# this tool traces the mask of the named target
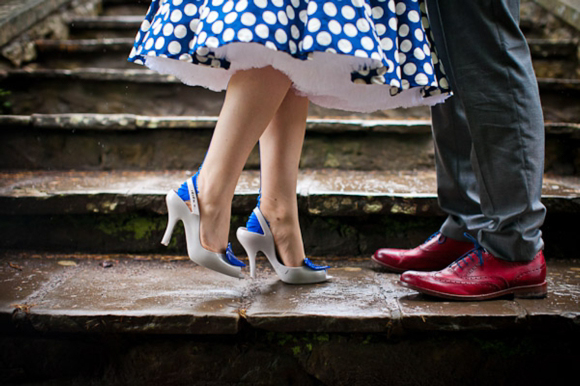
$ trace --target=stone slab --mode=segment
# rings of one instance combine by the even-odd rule
[[[37,331],[68,332],[109,333],[113,332],[211,334],[234,334],[238,332],[239,310],[241,304],[246,283],[205,269],[187,261],[138,261],[121,258],[113,260],[106,258],[77,259],[72,256],[56,256],[55,258],[36,261],[23,259],[22,272],[2,272],[2,285],[10,289],[14,282],[25,283],[34,280],[38,276],[49,281],[43,285],[50,288],[42,293],[32,293],[26,298],[18,297],[18,307],[10,306],[15,303],[8,291],[1,299],[0,310],[6,313],[9,308],[16,310],[12,320],[17,324],[31,325]],[[112,264],[107,269],[103,263]]]
[[[354,265],[332,268],[327,272],[333,277],[329,282],[320,284],[297,286],[286,285],[270,273],[268,276],[258,279],[255,285],[256,298],[245,312],[245,316],[249,324],[255,328],[285,332],[297,331],[320,332],[388,332],[394,323],[392,315],[397,315],[397,306],[393,298],[386,298],[382,292],[374,273],[367,268]]]
[[[192,172],[188,171],[147,171],[69,172],[32,171],[26,172],[0,173],[0,215],[84,213],[124,213],[142,210],[157,213],[165,213],[163,198],[168,191],[179,186]],[[436,201],[436,177],[434,171],[394,172],[359,171],[324,169],[302,169],[299,175],[297,191],[301,208],[312,215],[323,216],[337,215],[352,216],[375,214],[442,215]],[[580,211],[580,177],[547,176],[544,181],[543,194],[544,202],[552,212],[574,213]],[[248,199],[257,195],[259,188],[259,171],[244,171],[241,176],[236,191],[234,206],[246,206]]]
[[[499,331],[553,331],[556,326],[559,331],[578,333],[580,308],[580,261],[548,261],[549,294],[546,299],[525,300],[506,298],[482,302],[457,302],[443,301],[421,295],[398,284],[398,276],[376,267],[369,259],[325,260],[317,259],[317,263],[331,263],[329,272],[332,278],[329,282],[312,285],[293,286],[281,283],[263,259],[259,259],[257,279],[233,279],[197,266],[186,258],[145,255],[84,255],[15,253],[5,251],[0,258],[0,325],[4,328],[30,329],[43,332],[161,334],[235,334],[251,329],[290,333],[296,332],[407,335],[424,332]]]

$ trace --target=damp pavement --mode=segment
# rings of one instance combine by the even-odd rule
[[[398,284],[398,275],[386,272],[365,258],[313,259],[318,263],[329,263],[332,280],[321,284],[294,286],[280,282],[264,260],[259,261],[257,278],[233,279],[198,266],[188,260],[174,256],[37,254],[5,251],[0,258],[0,326],[8,330],[24,328],[42,332],[71,333],[226,334],[234,334],[253,329],[280,332],[374,333],[407,334],[423,331],[550,330],[563,327],[578,332],[580,325],[580,260],[548,260],[549,296],[544,299],[514,299],[509,297],[485,302],[449,302],[423,296]]]

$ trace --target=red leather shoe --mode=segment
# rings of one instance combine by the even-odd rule
[[[393,272],[400,273],[410,270],[421,271],[435,271],[443,269],[463,255],[473,249],[473,242],[468,242],[458,241],[444,236],[440,232],[436,232],[421,245],[413,249],[408,250],[387,248],[377,250],[372,257],[373,260]]]
[[[534,259],[529,262],[511,262],[497,258],[482,248],[478,247],[441,271],[435,272],[425,272],[409,271],[402,274],[400,279],[403,285],[410,288],[429,295],[454,300],[485,300],[512,294],[516,297],[525,298],[539,298],[547,296],[546,267],[543,251],[538,252]]]

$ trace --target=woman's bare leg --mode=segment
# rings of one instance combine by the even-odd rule
[[[202,244],[206,249],[217,252],[223,252],[227,246],[231,212],[231,205],[237,182],[251,151],[281,105],[291,85],[290,81],[285,75],[271,67],[236,72],[232,77],[228,85],[226,96],[198,181],[200,209],[202,218],[200,230]]]
[[[261,179],[261,196],[260,208],[264,216],[269,222],[280,259],[287,266],[300,266],[305,256],[304,248],[299,224],[296,191],[297,178],[300,159],[305,133],[308,104],[308,98],[297,96],[293,90],[289,90],[275,115],[260,139]]]

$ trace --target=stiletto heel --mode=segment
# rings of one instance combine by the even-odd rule
[[[188,255],[191,260],[200,265],[218,272],[237,278],[241,278],[241,267],[246,265],[237,259],[233,253],[231,248],[231,244],[228,244],[225,254],[208,251],[201,245],[200,232],[200,215],[196,189],[192,181],[197,175],[192,178],[187,180],[187,184],[191,206],[191,211],[181,197],[173,190],[169,191],[166,197],[167,208],[168,212],[168,225],[161,243],[168,246],[175,225],[178,221],[182,221],[184,225]]]
[[[291,284],[302,284],[319,283],[328,280],[326,269],[330,267],[326,266],[320,266],[314,265],[307,257],[304,261],[304,265],[300,267],[288,267],[279,262],[277,255],[274,240],[269,225],[258,207],[252,211],[259,223],[259,228],[258,232],[249,230],[245,227],[238,228],[237,233],[237,237],[249,257],[251,276],[255,277],[255,262],[256,254],[260,251],[265,254],[268,260],[281,280],[286,283]]]

